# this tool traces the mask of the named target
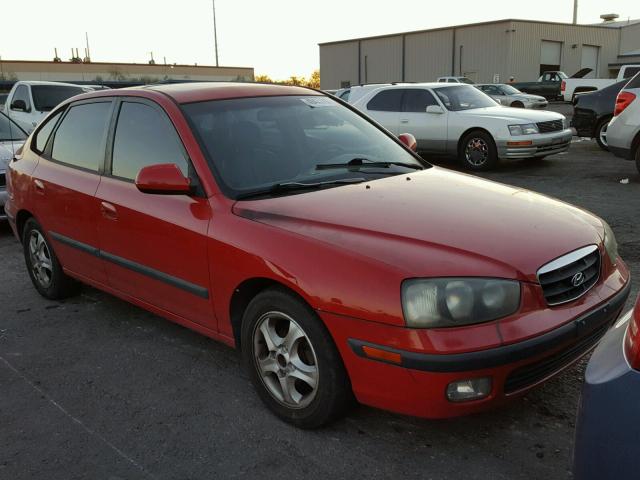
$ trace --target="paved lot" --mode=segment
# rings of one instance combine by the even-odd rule
[[[252,478],[301,477],[305,478],[540,479],[568,479],[576,408],[584,362],[504,410],[449,421],[423,421],[359,407],[343,421],[323,430],[314,432],[299,431],[280,422],[270,415],[257,399],[232,350],[88,287],[81,296],[63,303],[46,301],[36,294],[25,272],[20,248],[4,225],[0,230],[0,479],[21,479]],[[575,143],[570,153],[539,161],[513,162],[485,176],[491,179],[536,190],[585,207],[608,220],[617,233],[621,252],[634,272],[640,272],[640,228],[637,219],[640,179],[632,163],[616,160],[589,141]],[[628,177],[630,184],[619,183]]]

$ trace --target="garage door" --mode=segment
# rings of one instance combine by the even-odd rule
[[[598,70],[599,50],[600,47],[596,46],[586,45],[582,45],[582,53],[581,68],[591,68],[593,71],[583,78],[596,78]]]
[[[562,47],[562,42],[548,41],[542,41],[541,44],[540,69],[540,73],[552,70],[560,70]]]

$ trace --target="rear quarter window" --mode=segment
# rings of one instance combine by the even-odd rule
[[[43,153],[45,149],[47,142],[50,137],[53,130],[57,122],[62,114],[62,111],[59,111],[46,120],[46,121],[37,131],[34,136],[34,140],[32,142],[32,149],[38,153]]]

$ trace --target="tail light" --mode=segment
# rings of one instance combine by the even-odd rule
[[[640,370],[640,297],[639,297],[633,312],[632,317],[629,323],[628,329],[625,340],[625,353],[630,366],[636,370]]]
[[[618,95],[616,99],[615,109],[614,112],[614,116],[618,116],[636,99],[636,95],[630,92],[625,91],[621,91]]]
[[[561,91],[564,92],[565,92],[566,88],[566,82],[563,80],[561,83]]]

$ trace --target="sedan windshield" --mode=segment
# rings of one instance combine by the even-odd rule
[[[510,85],[502,85],[498,88],[500,88],[502,92],[506,95],[514,95],[521,94],[522,92]]]
[[[76,87],[61,85],[32,85],[32,92],[35,109],[38,111],[50,111],[63,101],[71,97],[84,93],[86,90],[80,87]]]
[[[26,140],[27,136],[25,132],[15,123],[11,120],[4,114],[0,113],[0,142],[11,141],[22,141]]]
[[[406,173],[427,167],[391,138],[371,123],[331,98],[323,96],[278,96],[209,101],[187,104],[183,108],[195,130],[202,146],[209,158],[213,170],[224,191],[233,198],[248,197],[262,192],[266,195],[310,191],[307,187],[326,188],[349,184],[364,179],[368,180]]]
[[[497,106],[498,104],[486,94],[471,86],[463,85],[450,86],[434,89],[439,98],[448,110],[453,111],[459,111]]]

